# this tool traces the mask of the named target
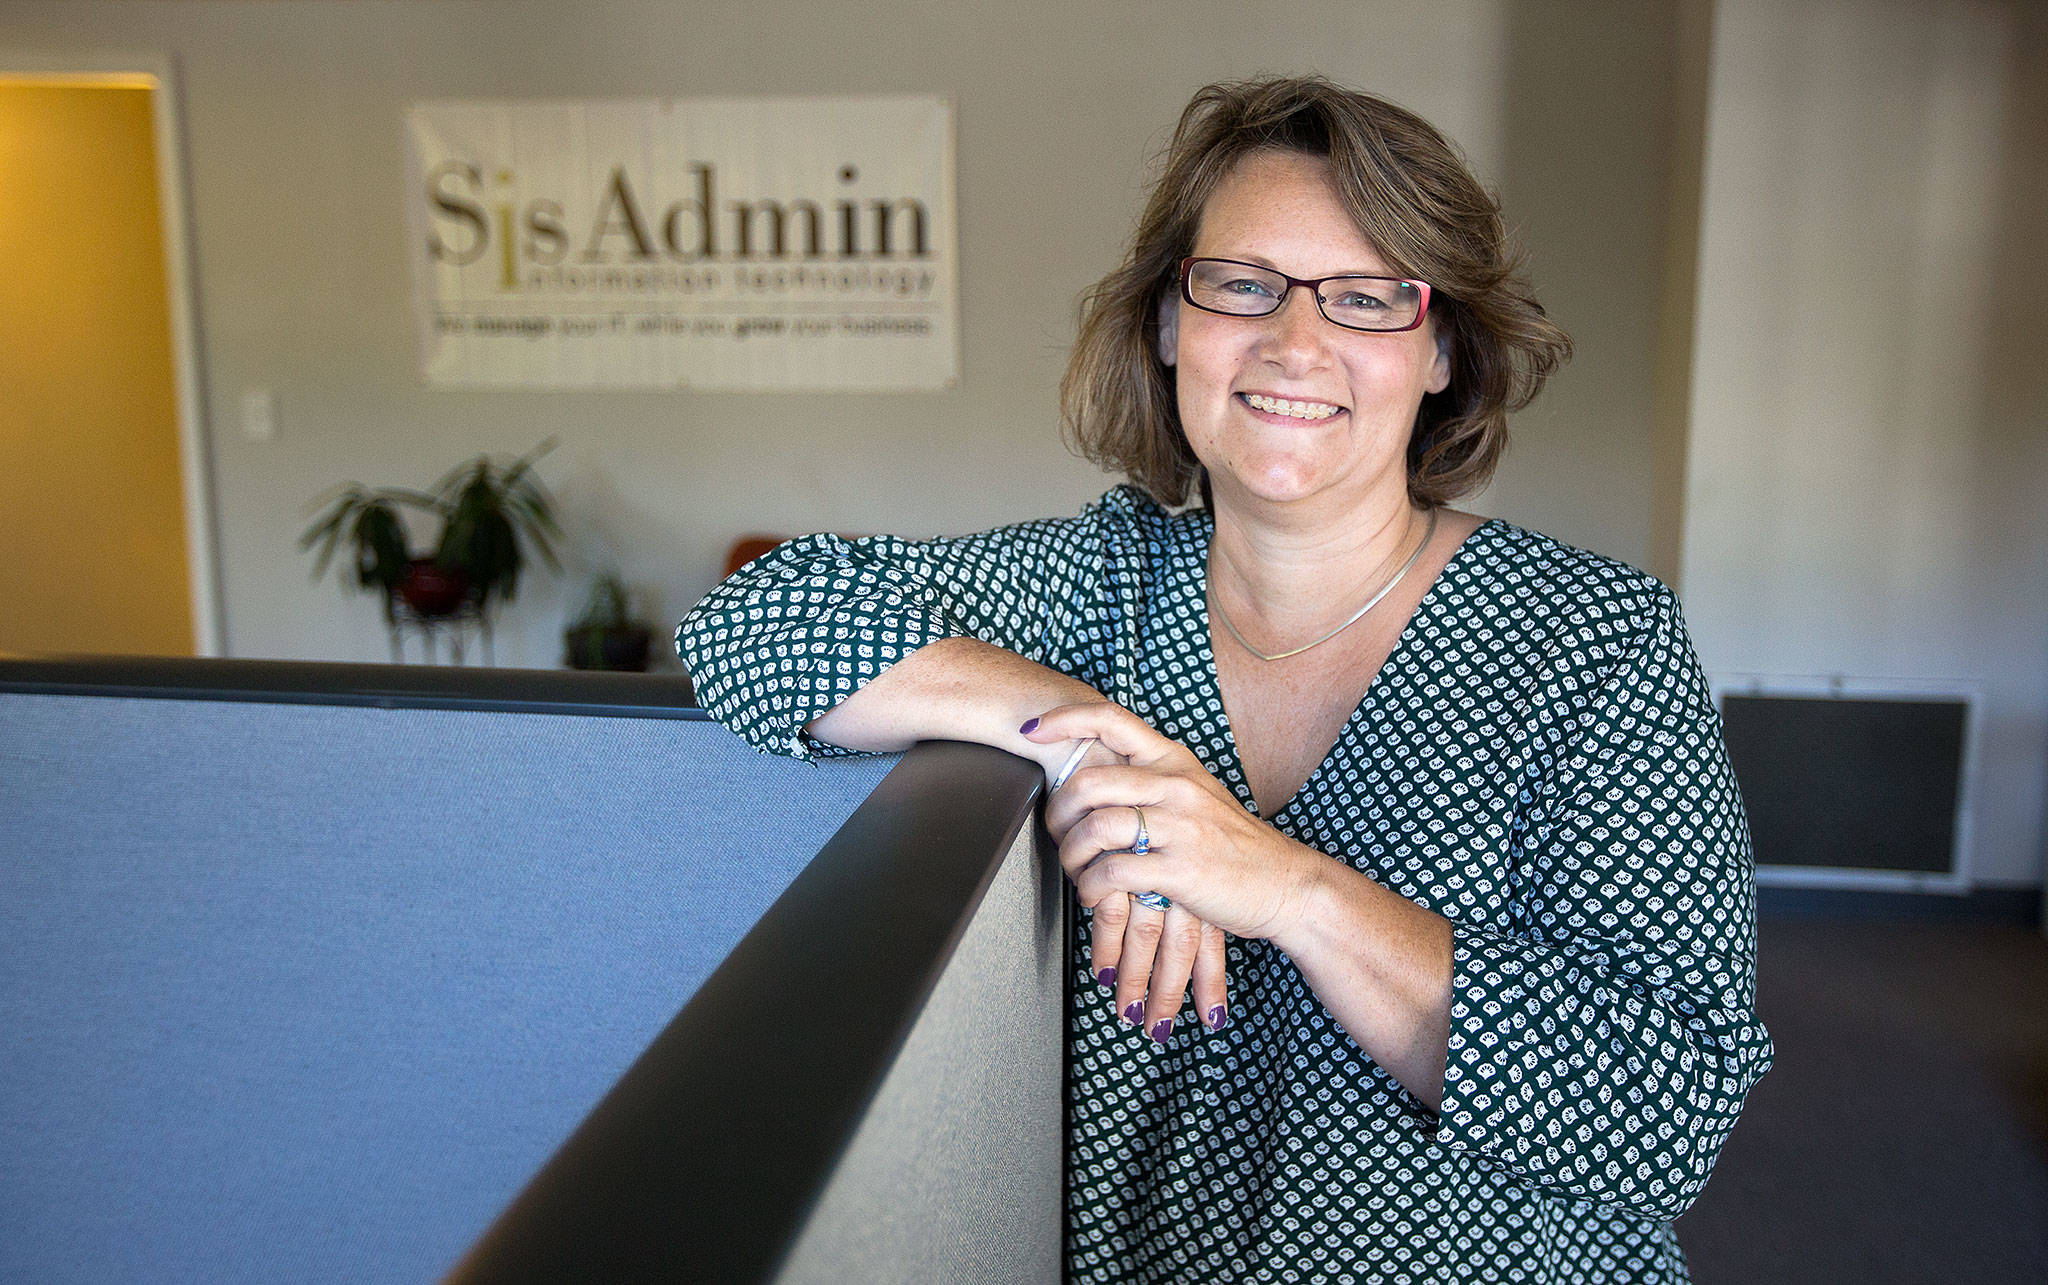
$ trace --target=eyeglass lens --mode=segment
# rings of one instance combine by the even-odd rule
[[[1340,326],[1370,331],[1407,329],[1416,323],[1422,300],[1421,291],[1410,281],[1380,277],[1333,277],[1318,283],[1318,303],[1325,317]],[[1187,298],[1199,308],[1228,315],[1251,317],[1268,315],[1279,308],[1288,289],[1288,279],[1277,273],[1232,261],[1204,259],[1190,263],[1186,280]]]

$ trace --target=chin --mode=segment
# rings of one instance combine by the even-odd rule
[[[1248,498],[1266,503],[1279,504],[1311,498],[1323,492],[1328,484],[1309,474],[1291,469],[1274,469],[1249,477],[1238,474],[1229,474],[1232,490]]]

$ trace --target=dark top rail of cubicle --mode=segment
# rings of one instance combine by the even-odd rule
[[[0,660],[0,690],[53,695],[92,695],[140,698],[208,699],[268,703],[644,717],[711,721],[696,704],[690,681],[682,676],[591,671],[498,669],[383,664],[260,660],[214,660],[145,656],[66,656]]]
[[[769,1279],[788,1255],[821,1191],[1021,828],[1030,822],[1041,776],[1030,763],[987,747],[935,741],[905,755],[454,1269],[450,1280],[679,1279],[741,1282]],[[702,719],[682,678],[657,676],[373,665],[119,657],[0,660],[0,692]]]

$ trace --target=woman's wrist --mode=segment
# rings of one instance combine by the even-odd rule
[[[1073,749],[1073,742],[1036,743],[1023,737],[1019,727],[1050,709],[1063,705],[1103,699],[1090,685],[1001,648],[974,639],[961,637],[938,640],[907,656],[807,726],[810,736],[851,749],[899,751],[922,739],[952,739],[992,745],[1038,763],[1050,774]]]
[[[1269,864],[1279,891],[1277,909],[1269,922],[1269,930],[1258,934],[1292,958],[1299,950],[1309,950],[1324,934],[1339,892],[1332,877],[1339,865],[1329,857],[1274,830],[1272,835],[1280,841],[1275,858]]]

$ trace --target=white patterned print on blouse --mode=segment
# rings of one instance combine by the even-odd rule
[[[1163,1047],[1116,1019],[1088,974],[1085,916],[1069,983],[1068,1268],[1070,1281],[1418,1281],[1663,1282],[1687,1279],[1670,1223],[1700,1191],[1750,1086],[1770,1066],[1772,1047],[1754,1012],[1754,905],[1748,833],[1709,694],[1672,594],[1643,572],[1494,520],[1468,538],[1436,581],[1326,759],[1271,823],[1454,924],[1452,1035],[1441,1116],[1432,1115],[1346,1037],[1285,955],[1258,940],[1228,943],[1232,1022],[1213,1034],[1186,1012]],[[1217,688],[1204,592],[1210,515],[1167,513],[1134,488],[1120,486],[1081,514],[947,540],[804,538],[774,551],[716,589],[678,628],[678,647],[710,712],[762,748],[808,756],[845,753],[809,740],[799,730],[907,653],[944,636],[980,637],[1092,683],[1189,748],[1255,812]]]

